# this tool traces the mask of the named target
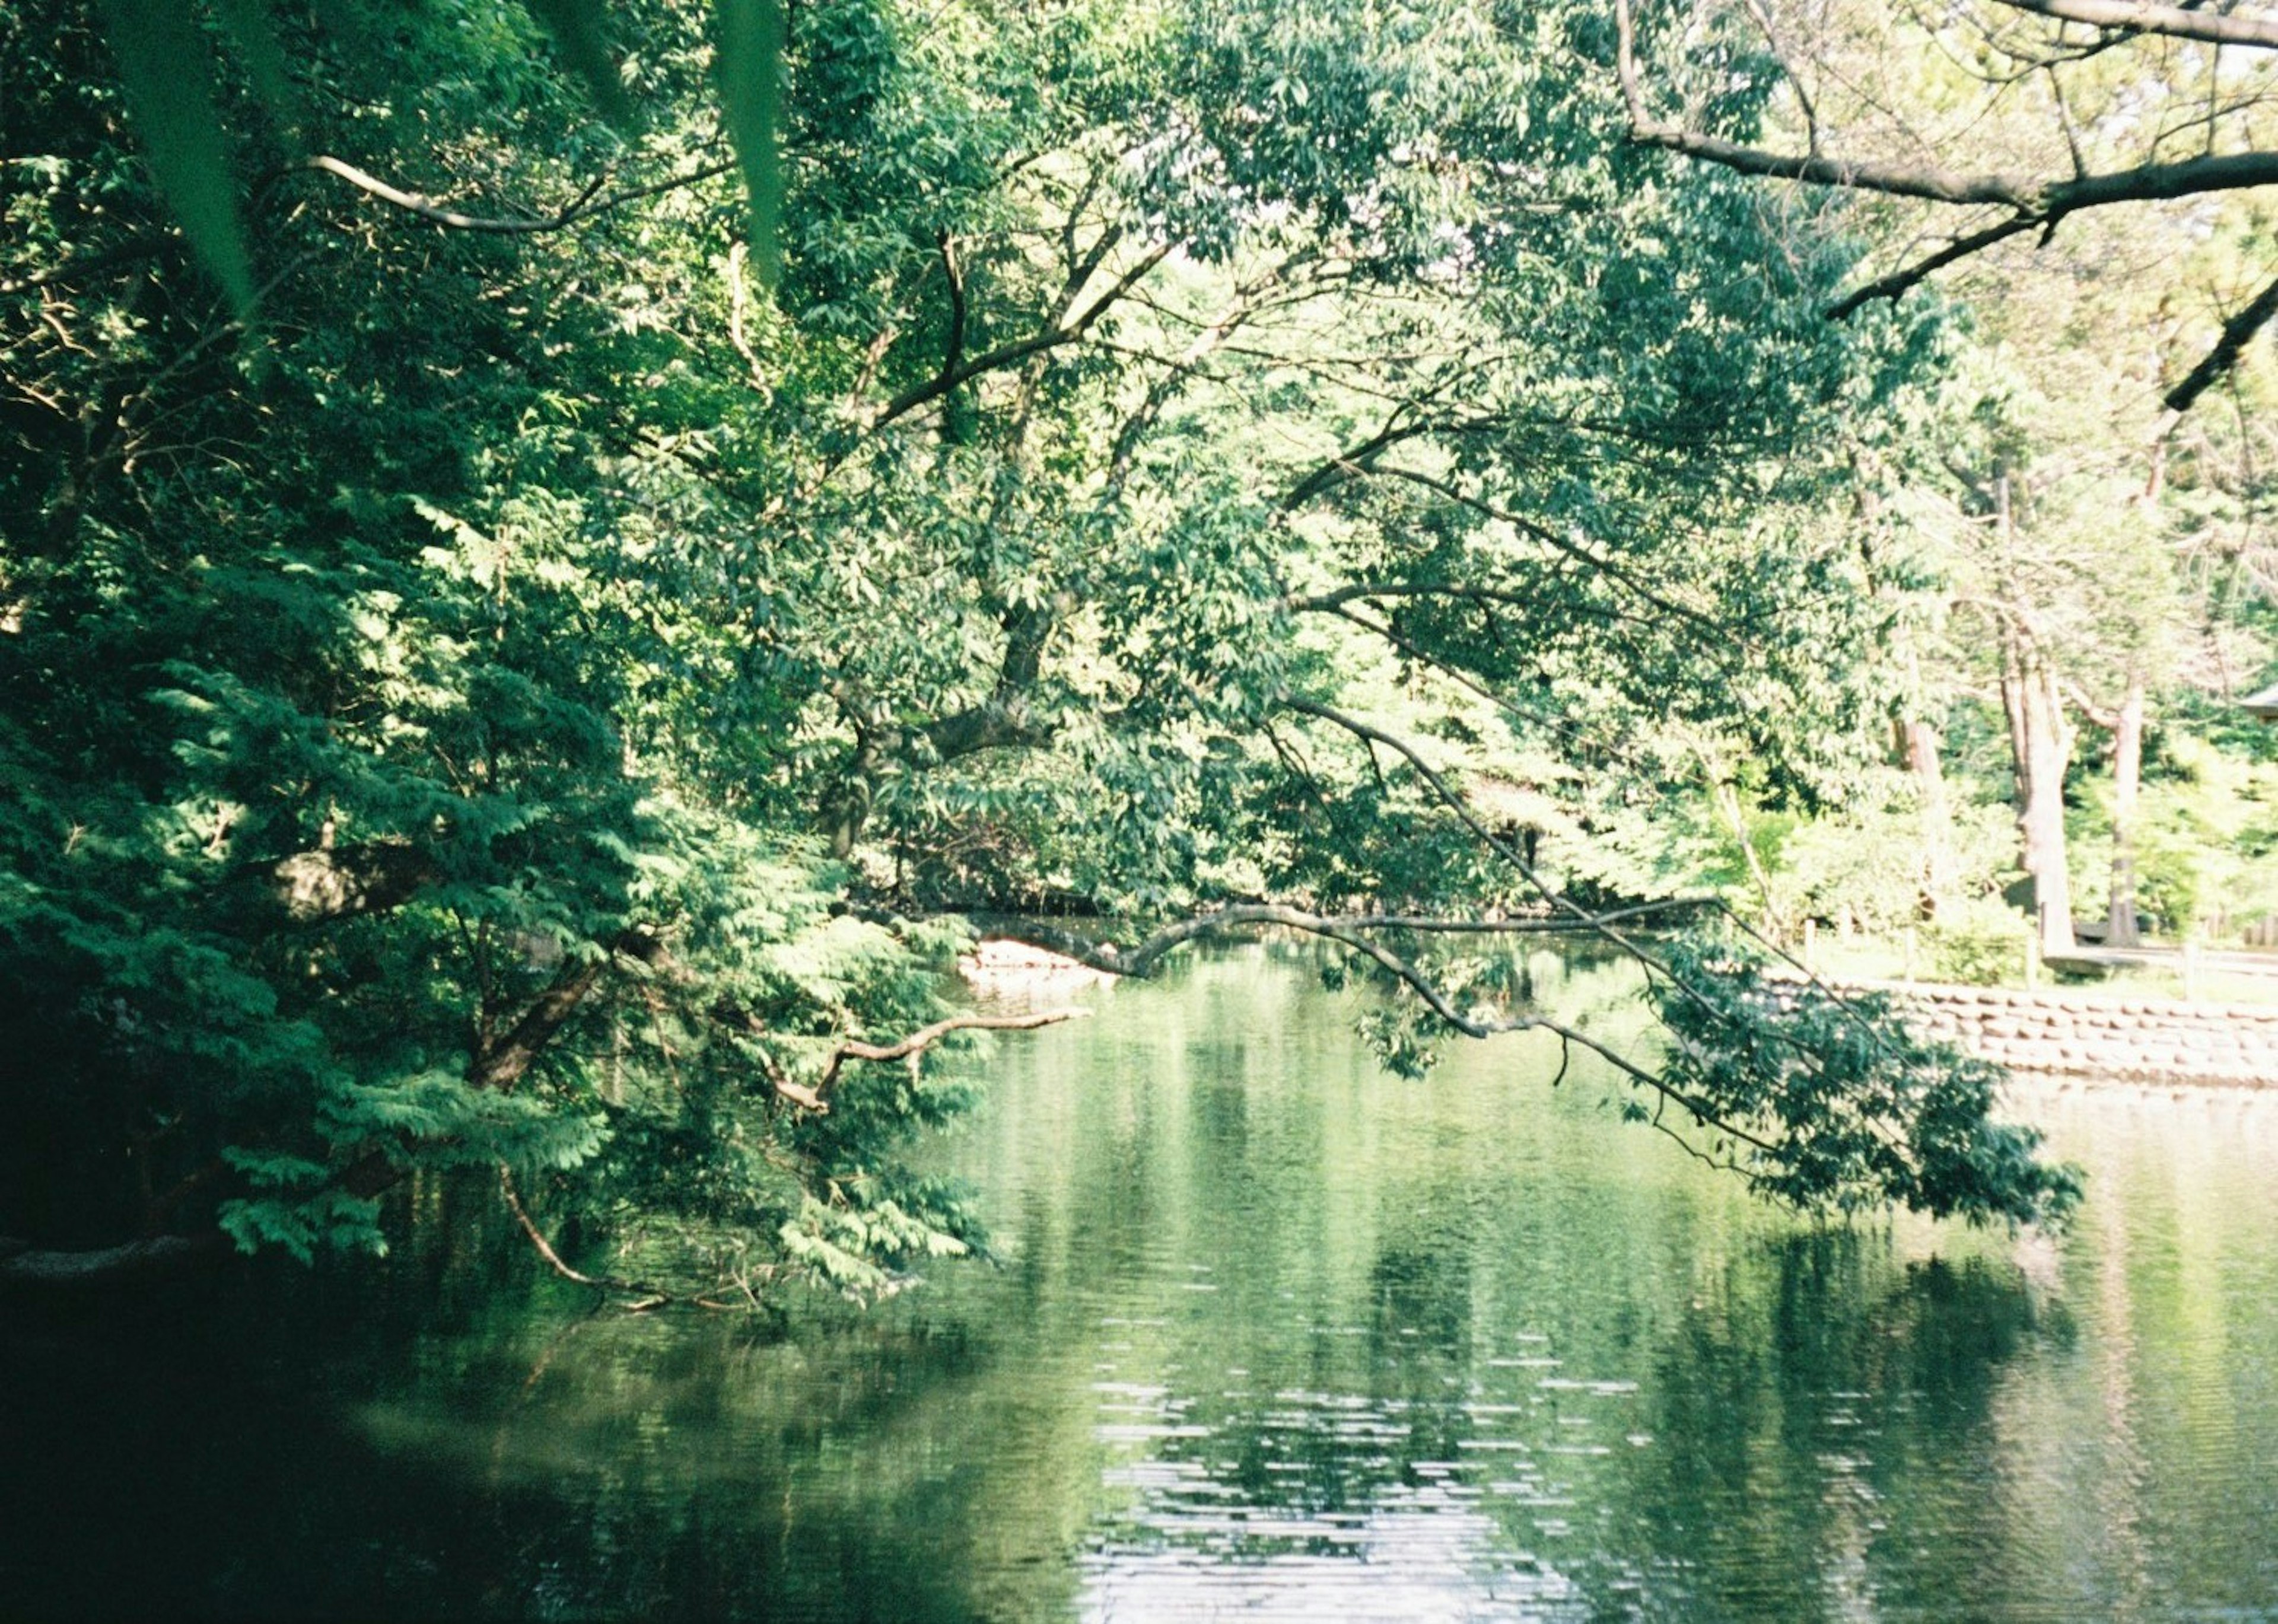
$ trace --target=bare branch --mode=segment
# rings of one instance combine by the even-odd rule
[[[925,384],[916,385],[891,400],[869,425],[874,431],[944,396],[969,379],[1082,338],[1107,310],[1168,255],[1175,244],[1166,242],[1143,255],[1087,308],[1027,337],[1006,343],[960,364],[946,368]]]
[[[2256,17],[2147,3],[2144,0],[1998,0],[2010,9],[2053,19],[2129,34],[2147,34],[2225,45],[2278,50],[2278,21]]]
[[[2168,410],[2178,413],[2187,410],[2208,387],[2223,377],[2234,366],[2249,341],[2278,314],[2278,279],[2274,279],[2255,299],[2225,323],[2216,344],[2183,380],[2168,392],[2162,402]]]
[[[557,1276],[578,1285],[601,1290],[625,1292],[645,1300],[639,1306],[654,1307],[673,1300],[673,1294],[646,1283],[587,1276],[567,1263],[534,1223],[519,1197],[509,1168],[502,1162],[499,1168],[501,1196],[513,1217],[539,1255]]]
[[[1945,248],[1913,264],[1885,276],[1848,294],[1825,312],[1831,320],[1845,320],[1872,301],[1886,299],[1894,301],[1933,274],[2006,239],[2035,229],[2038,223],[2030,218],[2014,217],[1954,240]]]
[[[627,204],[725,175],[737,166],[732,158],[708,164],[687,174],[598,196],[604,179],[597,177],[579,197],[550,216],[525,217],[472,217],[423,194],[401,189],[338,157],[319,153],[305,160],[301,167],[333,175],[376,199],[448,229],[494,234],[531,234],[555,232]]]
[[[952,1033],[962,1030],[1030,1030],[1090,1016],[1089,1009],[1075,1007],[1012,1015],[990,1015],[967,1011],[938,1020],[891,1044],[877,1045],[856,1040],[843,1040],[831,1056],[820,1079],[811,1090],[783,1079],[775,1080],[776,1090],[808,1109],[819,1111],[828,1110],[827,1096],[837,1083],[845,1061],[887,1063],[907,1059],[919,1054]]]
[[[1647,111],[1635,62],[1633,26],[1627,0],[1615,0],[1617,31],[1617,69],[1634,141],[1665,149],[1745,173],[1794,179],[1825,187],[1867,190],[1955,204],[1995,204],[2022,211],[2032,211],[2036,190],[2030,183],[2007,177],[1961,174],[1934,166],[1843,160],[1810,153],[1792,156],[1738,143],[1654,119]]]

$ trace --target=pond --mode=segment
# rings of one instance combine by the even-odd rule
[[[0,1326],[0,1614],[709,1618],[826,1620],[2278,1619],[2278,1096],[2022,1086],[2015,1102],[2091,1173],[2089,1202],[2059,1240],[1898,1221],[1825,1229],[1771,1210],[1616,1111],[1617,1085],[1581,1059],[1556,1090],[1556,1044],[1528,1034],[1459,1048],[1421,1085],[1378,1071],[1303,951],[1266,944],[1194,959],[1158,985],[1088,992],[1097,1018],[998,1042],[981,1057],[989,1103],[939,1155],[978,1184],[995,1218],[998,1262],[937,1268],[927,1285],[868,1314],[821,1313],[779,1334],[741,1317],[601,1315],[452,1215],[447,1190],[388,1269],[245,1285],[229,1323],[159,1302],[132,1321]],[[1532,964],[1540,997],[1605,1037],[1632,1033],[1623,969],[1543,951]]]

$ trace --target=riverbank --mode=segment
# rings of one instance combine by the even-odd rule
[[[1824,983],[1839,993],[1881,992],[1923,1036],[1954,1042],[1969,1052],[2016,1071],[2103,1078],[2140,1083],[2278,1087],[2278,1006],[2227,1003],[2088,991],[1990,988],[1944,984],[1844,980]],[[1777,983],[1776,1001],[1792,1004],[1803,983],[1793,980]]]

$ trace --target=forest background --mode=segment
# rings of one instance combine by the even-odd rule
[[[1995,977],[2095,912],[2114,935],[2220,936],[2278,906],[2271,744],[2233,703],[2267,667],[2267,225],[2251,171],[2053,208],[2046,181],[1964,195],[1991,225],[1885,179],[1900,160],[2023,159],[2077,178],[2259,151],[2267,51],[2008,4],[1914,13],[1550,5],[725,4],[36,4],[6,12],[0,355],[0,1054],[5,1054],[0,1277],[57,1281],[155,1269],[229,1246],[302,1256],[384,1247],[390,1203],[438,1178],[485,1178],[551,1267],[641,1298],[758,1302],[795,1278],[871,1294],[982,1241],[961,1193],[900,1170],[897,1149],[971,1100],[929,1064],[941,1045],[1064,1014],[977,1015],[944,990],[950,961],[998,916],[1110,973],[1143,974],[1185,941],[1265,926],[1319,936],[1386,1064],[1421,1076],[1443,1037],[1535,1027],[1607,1056],[1636,1086],[1626,1112],[1797,1205],[2023,1220],[2060,1214],[2077,1186],[1994,1116],[1992,1070],[1911,1040],[1870,1000],[1763,1008],[1743,961],[1820,934],[1863,963]],[[1669,1041],[1623,1055],[1539,1010],[1491,942],[1556,922],[1635,956]]]

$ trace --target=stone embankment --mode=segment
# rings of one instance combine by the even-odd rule
[[[1838,992],[1883,991],[1917,1032],[2018,1071],[2151,1083],[2278,1087],[2278,1006],[2223,1005],[2175,999],[2064,991],[2027,991],[1921,983],[1829,983]],[[1787,983],[1774,996],[1782,1003],[1793,1002],[1798,983]]]

